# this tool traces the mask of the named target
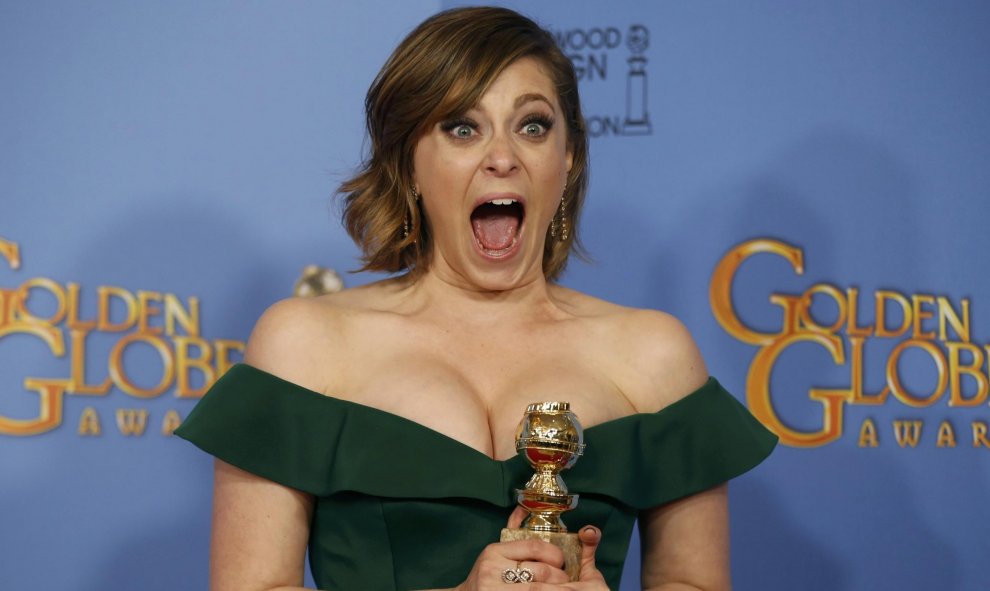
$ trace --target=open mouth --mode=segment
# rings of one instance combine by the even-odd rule
[[[524,217],[524,207],[518,200],[510,198],[489,200],[475,208],[471,215],[471,223],[476,241],[484,253],[493,257],[500,257],[508,254],[516,243]]]

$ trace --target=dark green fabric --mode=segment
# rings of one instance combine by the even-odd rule
[[[242,363],[229,370],[200,401],[175,434],[219,458],[242,469],[316,496],[316,504],[310,536],[310,560],[315,581],[321,589],[336,591],[369,590],[397,591],[456,586],[465,578],[479,552],[496,540],[514,505],[514,489],[523,485],[532,471],[521,454],[501,462],[413,421],[373,408],[319,394]],[[585,429],[586,452],[563,477],[570,491],[581,495],[577,509],[564,515],[572,531],[590,523],[602,529],[604,538],[595,558],[611,589],[617,589],[637,512],[710,488],[754,467],[770,453],[777,440],[711,377],[702,388],[657,413],[632,415]]]

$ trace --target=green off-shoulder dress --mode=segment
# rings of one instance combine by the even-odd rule
[[[223,461],[316,497],[308,548],[313,577],[320,589],[339,591],[401,591],[454,587],[465,579],[479,553],[498,536],[515,504],[514,490],[524,484],[533,471],[521,455],[499,462],[468,446],[410,420],[374,408],[322,395],[242,363],[232,368],[213,386],[175,433]],[[564,476],[569,491],[580,494],[578,507],[564,516],[572,530],[592,523],[604,533],[595,561],[611,589],[617,590],[637,512],[710,488],[754,467],[770,453],[777,440],[712,378],[702,388],[655,414],[635,414],[585,429],[586,452]]]

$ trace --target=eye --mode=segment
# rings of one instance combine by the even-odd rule
[[[525,134],[535,136],[540,135],[546,131],[543,126],[539,124],[535,123],[530,123],[525,126],[524,131]]]
[[[541,137],[547,133],[553,127],[553,120],[549,117],[540,114],[528,116],[522,123],[521,130],[521,134],[531,137]]]
[[[477,124],[469,119],[463,118],[458,118],[441,122],[440,127],[442,131],[456,139],[469,139],[475,135]]]

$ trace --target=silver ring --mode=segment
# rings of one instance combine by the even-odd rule
[[[521,567],[521,562],[518,561],[515,568],[508,568],[503,571],[502,576],[503,583],[511,584],[528,583],[534,581],[534,576],[533,571],[527,568]]]

